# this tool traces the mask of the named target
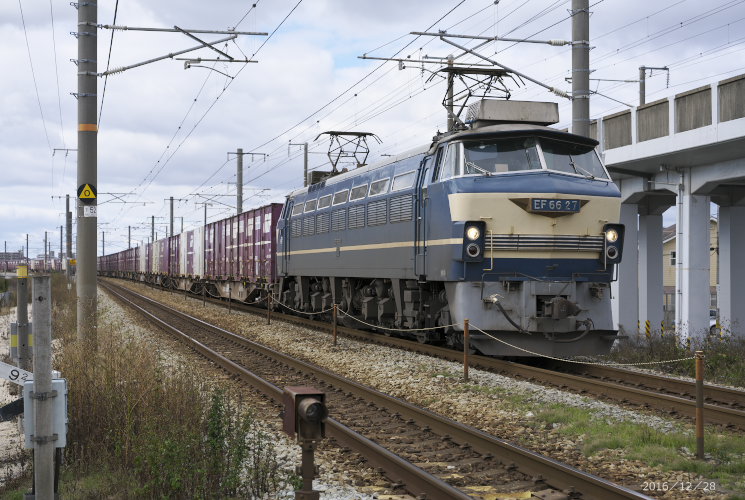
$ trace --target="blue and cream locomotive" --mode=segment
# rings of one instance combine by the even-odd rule
[[[431,145],[370,165],[336,175],[289,194],[277,228],[277,299],[295,309],[308,312],[327,311],[336,302],[346,323],[414,337],[423,342],[445,342],[455,347],[462,347],[464,319],[471,323],[471,346],[487,355],[529,356],[533,353],[567,356],[608,352],[617,336],[611,316],[610,285],[621,259],[624,228],[619,224],[620,194],[597,155],[594,140],[547,127],[559,120],[556,104],[482,100],[470,107],[467,129],[437,136]]]

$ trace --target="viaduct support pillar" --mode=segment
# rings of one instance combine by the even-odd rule
[[[652,330],[660,330],[663,317],[663,300],[664,296],[663,277],[663,266],[662,215],[640,215],[639,220],[639,314],[642,331],[645,327],[645,322],[649,320]]]
[[[709,330],[709,311],[711,302],[710,281],[710,197],[691,194],[690,174],[686,171],[685,180],[678,196],[678,217],[676,245],[677,272],[676,287],[676,324],[683,339],[706,336]]]
[[[620,221],[625,227],[623,258],[618,270],[618,281],[613,283],[615,302],[617,309],[614,313],[620,332],[627,335],[636,335],[639,316],[639,299],[638,264],[639,258],[638,245],[637,222],[638,205],[622,203]]]
[[[724,329],[729,329],[734,337],[745,337],[745,264],[742,259],[745,254],[745,206],[721,206],[719,211],[719,304],[720,320]]]

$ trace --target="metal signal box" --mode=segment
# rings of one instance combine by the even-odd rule
[[[283,430],[292,437],[296,434],[298,441],[316,441],[325,437],[325,424],[328,414],[325,402],[325,393],[309,386],[290,386],[284,388],[283,396],[284,402],[284,409]]]
[[[54,378],[52,381],[52,391],[57,391],[53,398],[54,402],[53,419],[53,433],[56,437],[55,444],[55,448],[62,448],[66,446],[66,439],[68,419],[67,416],[67,407],[68,399],[67,380],[63,378]],[[33,391],[34,387],[34,381],[26,381],[23,387],[24,411],[24,420],[25,448],[33,450],[34,444],[33,444],[35,432],[34,427],[35,420],[34,399]]]

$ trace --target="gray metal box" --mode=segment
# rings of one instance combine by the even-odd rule
[[[557,123],[559,119],[558,104],[553,102],[514,101],[510,100],[483,99],[469,105],[466,122],[473,122],[477,125],[482,125],[498,123],[527,123],[546,126]]]

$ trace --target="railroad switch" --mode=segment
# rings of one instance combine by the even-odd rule
[[[296,435],[302,450],[302,461],[299,470],[303,480],[303,489],[295,492],[295,500],[319,500],[320,492],[313,490],[312,480],[319,473],[314,463],[314,452],[318,442],[325,437],[325,424],[328,414],[325,402],[325,393],[312,387],[302,386],[285,387],[283,394],[284,407],[283,430],[292,437]]]

